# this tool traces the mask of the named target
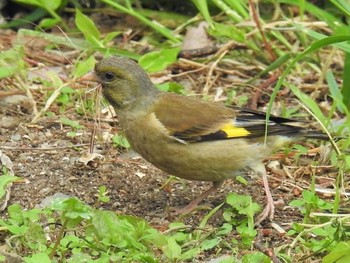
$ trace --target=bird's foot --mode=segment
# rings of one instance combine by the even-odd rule
[[[256,220],[255,225],[260,225],[260,223],[268,218],[271,222],[272,221],[274,217],[275,207],[274,202],[271,198],[271,202],[269,199],[264,209],[259,215]]]

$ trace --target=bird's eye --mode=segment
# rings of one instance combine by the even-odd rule
[[[115,77],[115,73],[108,71],[109,72],[105,72],[104,75],[104,79],[107,81],[113,81]]]

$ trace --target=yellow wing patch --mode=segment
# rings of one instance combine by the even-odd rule
[[[240,127],[235,127],[234,125],[230,124],[226,124],[226,125],[220,128],[220,130],[225,132],[226,133],[228,138],[242,137],[247,136],[251,134],[247,129]]]

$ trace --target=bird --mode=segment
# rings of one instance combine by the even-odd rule
[[[266,205],[256,221],[260,223],[266,219],[273,220],[275,207],[268,183],[266,169],[262,161],[275,151],[301,138],[313,138],[327,140],[327,135],[314,129],[310,129],[298,124],[299,120],[291,119],[272,115],[266,123],[266,113],[254,110],[225,105],[218,102],[210,102],[187,96],[161,91],[153,84],[148,75],[138,64],[129,58],[118,56],[105,57],[96,64],[94,69],[79,79],[81,83],[96,82],[102,86],[102,93],[115,110],[122,131],[132,148],[150,163],[168,174],[187,180],[212,182],[212,186],[194,199],[185,208],[179,209],[179,213],[188,213],[194,210],[200,203],[219,188],[226,179],[234,178],[248,168],[262,178],[266,196]]]

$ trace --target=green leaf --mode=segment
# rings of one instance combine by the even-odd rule
[[[332,3],[348,17],[350,17],[350,10],[349,1],[347,0],[331,0]]]
[[[236,26],[232,25],[228,25],[219,23],[215,23],[215,27],[210,29],[208,29],[208,33],[213,36],[216,37],[226,37],[236,41],[240,43],[244,43],[246,41],[245,32],[237,28]]]
[[[24,218],[22,210],[20,205],[18,204],[12,204],[14,205],[10,205],[7,210],[8,210],[9,215],[12,220],[13,220],[18,224],[23,224],[24,220]]]
[[[341,35],[328,36],[312,30],[308,28],[305,28],[299,25],[296,25],[296,27],[308,35],[312,37],[318,41],[313,42],[317,45],[313,47],[313,48],[322,43],[323,42],[317,42],[321,40],[327,39],[325,43],[330,40],[331,42],[330,44],[334,45],[336,47],[345,51],[346,52],[350,53],[350,46],[348,42],[342,42],[350,39],[346,39],[342,41],[337,41],[337,39],[334,40],[336,41],[332,41],[332,37],[333,38],[339,37],[339,39],[346,37],[347,36]]]
[[[263,76],[268,73],[274,70],[279,68],[283,65],[291,58],[291,54],[289,53],[288,53],[281,56],[274,61],[270,64],[263,70],[257,74],[254,75],[254,77],[248,80],[247,83],[250,83],[257,79],[261,78],[261,76]]]
[[[343,101],[343,97],[342,92],[344,88],[345,88],[343,85],[342,91],[339,88],[337,84],[336,80],[332,71],[328,70],[326,73],[326,78],[330,93],[339,111],[343,113],[347,112],[348,110],[345,105]],[[345,73],[345,68],[344,71]]]
[[[39,263],[37,262],[44,263],[50,263],[52,262],[48,255],[45,253],[36,253],[38,254],[34,254],[29,257],[25,257],[23,258],[24,262],[29,263]]]
[[[232,230],[233,228],[231,224],[225,223],[219,228],[218,232],[217,230],[217,235],[225,235],[229,234]]]
[[[168,243],[166,247],[164,249],[164,253],[167,257],[168,259],[172,260],[179,259],[181,255],[181,247],[177,244],[176,240],[172,237],[169,237],[168,239]]]
[[[250,227],[246,225],[241,225],[236,227],[237,232],[239,233],[242,239],[243,244],[246,246],[251,246],[253,241],[257,234],[257,230],[256,230],[252,227]]]
[[[80,78],[81,77],[87,73],[94,68],[95,63],[96,65],[96,61],[94,57],[95,56],[91,56],[86,59],[87,60],[77,62],[74,68],[73,74],[76,78]]]
[[[180,50],[180,48],[174,48],[170,49],[163,49],[159,51],[150,52],[144,55],[139,59],[139,63],[142,68],[148,72],[155,72],[160,71],[164,69],[168,66],[173,63],[177,60],[177,56]]]
[[[244,177],[240,176],[236,176],[235,179],[236,181],[246,186],[248,185],[247,181]]]
[[[344,156],[345,165],[344,170],[346,171],[350,170],[350,155],[345,155],[347,156]]]
[[[308,190],[304,190],[302,193],[303,198],[306,202],[310,203],[314,203],[315,202],[315,198],[319,198],[314,194],[314,192]]]
[[[77,136],[77,133],[72,131],[68,132],[67,133],[67,137],[73,138]]]
[[[217,237],[212,239],[207,239],[202,242],[201,247],[204,250],[208,250],[213,248],[218,245],[221,241],[221,239]]]
[[[121,248],[130,249],[135,249],[143,252],[146,248],[144,244],[140,240],[145,230],[148,226],[144,220],[135,217],[129,216],[116,216],[116,214],[110,211],[96,211],[92,221],[94,227],[98,236],[105,244],[109,244],[117,246]]]
[[[60,244],[61,245],[64,247],[68,247],[73,244],[73,245],[75,244],[79,244],[80,240],[80,238],[72,234],[68,234],[66,235],[61,239]]]
[[[0,79],[11,76],[17,73],[18,74],[24,67],[25,66],[23,58],[24,55],[23,51],[23,47],[18,46],[17,46],[13,48],[12,49],[0,52]]]
[[[117,134],[112,137],[112,140],[115,147],[122,147],[127,149],[130,148],[130,145],[126,138],[124,136]]]
[[[64,87],[60,90],[61,93],[66,94],[73,94],[78,92],[74,89],[70,87],[66,87],[68,86]]]
[[[342,79],[343,77],[343,82],[341,91],[343,98],[343,102],[346,106],[349,111],[350,109],[350,73],[349,75],[350,69],[350,52],[346,52],[345,54],[344,65],[343,74]]]
[[[245,1],[226,1],[229,6],[238,13],[242,16],[243,16],[244,19],[248,19],[250,15],[249,12],[249,7],[246,3]],[[240,21],[242,20],[241,18]]]
[[[189,235],[187,233],[181,232],[176,232],[172,235],[176,241],[180,243],[183,242],[188,239]]]
[[[43,248],[47,247],[45,245],[47,241],[45,233],[40,223],[34,222],[36,223],[31,222],[28,226],[29,226],[28,230],[25,234],[24,237],[26,241],[26,244],[32,249],[36,249]]]
[[[122,241],[121,242],[122,236],[118,235],[119,232],[122,232],[122,228],[121,226],[118,230],[118,226],[121,224],[120,223],[117,217],[114,212],[108,211],[96,211],[92,221],[94,227],[97,235],[101,240],[104,239],[106,243],[107,242],[113,244],[117,244],[120,246],[127,246],[127,244],[126,240]],[[129,231],[130,236],[133,231],[132,230],[132,226],[130,226]]]
[[[68,94],[62,93],[56,98],[56,102],[60,104],[62,105],[60,106],[64,106],[69,104],[70,100],[70,96]]]
[[[227,1],[213,0],[210,2],[212,2],[226,14],[228,18],[229,18],[235,23],[237,23],[243,20],[244,20],[240,14],[234,9],[238,6],[235,7],[235,6],[231,4],[231,7],[224,2],[229,2]],[[230,1],[233,2],[240,2],[238,1]],[[249,17],[245,18],[248,19],[248,18]],[[205,2],[207,1],[202,1]],[[231,8],[232,7],[234,8]]]
[[[87,219],[91,219],[91,218],[93,214],[90,207],[81,201],[76,198],[60,199],[59,198],[54,200],[50,206],[50,209],[61,212],[61,218],[62,222],[64,222],[66,227],[68,228],[77,226],[82,220]]]
[[[295,149],[300,153],[298,154],[306,154],[308,151],[309,150],[305,147],[299,144],[296,144],[292,147]]]
[[[326,126],[327,120],[323,113],[314,99],[309,96],[301,91],[301,90],[294,85],[290,84],[289,86],[292,91],[297,98],[308,108],[312,111],[322,124]]]
[[[66,217],[73,219],[79,218],[90,219],[92,215],[91,210],[91,208],[87,205],[85,204],[81,201],[76,198],[69,198],[62,201],[66,204],[64,211]]]
[[[184,94],[184,87],[181,85],[175,82],[166,82],[168,83],[164,83],[157,85],[156,85],[158,89],[162,91],[171,92],[179,94]]]
[[[100,33],[94,23],[89,17],[85,15],[78,9],[76,9],[76,12],[75,23],[77,27],[83,34],[86,40],[90,42],[94,47],[103,47],[103,45],[101,41],[100,40]]]
[[[196,247],[188,250],[182,254],[181,255],[179,259],[182,261],[180,262],[185,261],[193,261],[193,258],[197,256],[201,251],[199,247]]]
[[[261,209],[259,207],[256,203],[252,203],[252,201],[251,196],[239,195],[232,193],[231,192],[228,196],[227,195],[226,202],[234,208],[241,214],[246,214],[252,216]]]
[[[6,67],[0,67],[0,79],[11,76],[12,75],[16,73],[18,69],[16,66],[10,66]]]
[[[8,186],[11,183],[19,180],[20,178],[15,176],[4,174],[0,176],[0,198],[1,198],[6,194]]]
[[[251,196],[239,195],[232,193],[230,193],[226,198],[226,202],[230,205],[241,215],[245,215],[248,219],[248,225],[250,228],[254,228],[254,214],[256,214],[259,210],[260,212],[260,206],[256,203],[252,202],[252,200]]]
[[[14,0],[14,2],[21,3],[23,4],[37,6],[47,10],[53,11],[57,9],[61,4],[61,0],[49,0],[51,1],[43,0]]]
[[[24,235],[28,230],[28,226],[26,225],[20,225],[22,226],[7,224],[3,224],[6,228],[7,226],[8,231],[15,235]]]
[[[116,37],[121,34],[123,33],[121,32],[109,32],[111,33],[107,33],[104,38],[103,40],[103,44],[106,45]]]
[[[98,199],[102,202],[104,203],[109,202],[110,198],[107,195],[107,190],[106,186],[102,185],[103,186],[99,186],[98,191]]]
[[[253,262],[266,263],[270,263],[271,261],[271,259],[267,256],[261,252],[255,252],[243,256],[242,259],[242,263],[249,263]]]
[[[60,120],[60,122],[64,125],[70,126],[71,127],[75,129],[81,129],[85,127],[81,125],[80,125],[78,121],[74,121],[69,119],[65,117],[61,117]]]
[[[208,5],[208,1],[198,0],[194,0],[192,1],[196,6],[196,7],[205,20],[209,25],[211,28],[213,25],[213,21],[209,11]]]
[[[58,9],[61,5],[62,1],[60,0],[49,0],[51,1],[43,0],[38,0],[36,1],[41,2],[42,6],[43,6],[48,10],[54,10]]]
[[[199,225],[199,228],[204,228],[206,225],[209,219],[225,204],[223,203],[219,205],[212,209],[202,220]],[[201,231],[198,232],[201,233]],[[198,235],[199,237],[199,234]]]
[[[179,228],[183,227],[187,227],[186,226],[183,222],[178,222],[174,221],[176,222],[171,222],[169,225],[169,229]]]
[[[43,213],[41,209],[37,208],[32,208],[34,209],[27,210],[23,210],[22,212],[24,217],[30,221],[31,222],[38,222],[41,217],[42,213]]]
[[[39,26],[41,28],[50,28],[54,26],[60,22],[62,20],[55,18],[45,18],[40,21]]]
[[[295,207],[302,208],[305,204],[305,202],[303,200],[299,199],[297,200],[292,200],[289,204],[290,206]]]
[[[180,41],[176,35],[175,37],[174,32],[173,32],[167,28],[160,24],[156,22],[154,22],[148,19],[139,12],[133,10],[132,6],[131,6],[129,1],[126,1],[126,7],[123,5],[116,2],[118,1],[112,0],[100,0],[104,3],[115,8],[120,12],[126,13],[127,14],[133,16],[139,20],[144,24],[150,27],[154,30],[160,34],[161,34],[170,40],[175,43],[179,43]]]
[[[321,21],[325,21],[332,29],[339,27],[340,23],[341,25],[341,16],[337,15],[335,16],[331,13],[333,12],[328,12],[326,9],[320,8],[311,3],[311,1],[307,1],[285,0],[278,0],[279,3],[284,3],[292,5],[295,5],[306,10],[310,13],[316,17]],[[301,4],[302,5],[304,6],[302,8]]]
[[[337,247],[333,248],[331,252],[322,259],[322,263],[334,263],[332,262],[341,263],[345,263],[350,262],[350,242],[340,242],[335,246]]]
[[[226,209],[223,214],[223,218],[228,222],[232,221],[233,219],[234,217],[235,219],[236,214],[231,211],[232,210]]]

